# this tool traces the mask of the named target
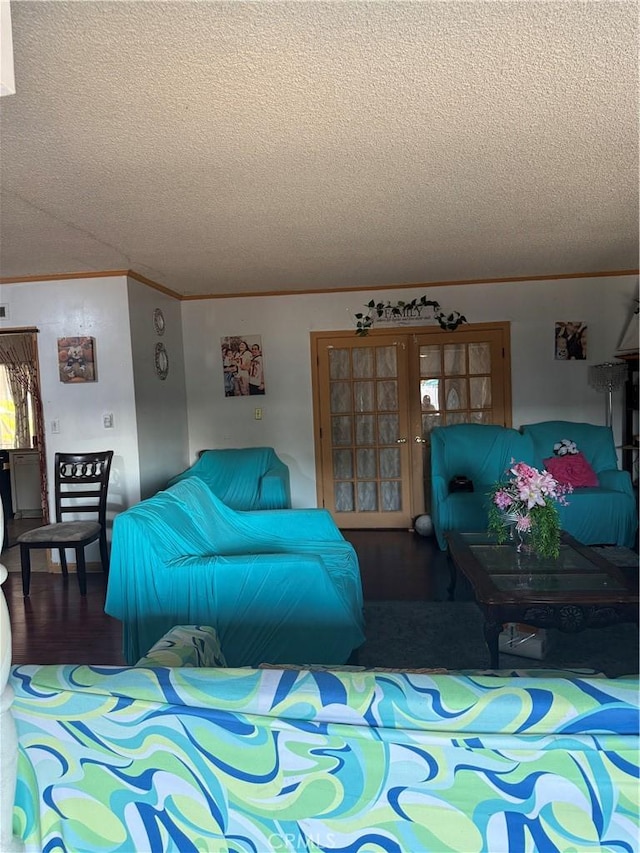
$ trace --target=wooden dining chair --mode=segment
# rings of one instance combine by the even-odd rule
[[[33,548],[58,549],[63,576],[67,576],[66,548],[75,550],[77,575],[81,595],[86,595],[86,576],[85,547],[98,539],[103,571],[108,572],[108,556],[106,528],[107,493],[113,450],[101,452],[75,453],[55,453],[55,522],[26,532],[19,536],[23,591],[25,597],[29,596],[31,571],[30,552]],[[92,520],[63,520],[64,516],[90,513],[96,517]]]

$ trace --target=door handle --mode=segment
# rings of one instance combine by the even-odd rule
[[[427,443],[427,440],[423,438],[418,435],[416,435],[414,439],[415,443]]]
[[[395,441],[400,444],[405,444],[407,443],[407,439],[405,438],[400,438]]]

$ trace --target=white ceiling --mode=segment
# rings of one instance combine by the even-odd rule
[[[617,270],[638,267],[638,2],[348,2],[101,2],[14,2],[12,9],[16,94],[1,98],[1,275],[6,277],[129,268],[183,295],[308,290]]]

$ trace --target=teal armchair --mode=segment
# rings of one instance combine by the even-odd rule
[[[263,509],[282,509],[291,507],[290,483],[289,469],[286,464],[280,460],[272,447],[257,447],[253,448],[221,449],[210,449],[201,451],[198,459],[192,466],[170,480],[168,487],[190,477],[197,477],[206,483],[213,493],[232,509],[247,511]]]
[[[530,439],[533,451],[533,466],[540,468],[546,467],[544,460],[554,455],[554,444],[564,439],[572,439],[597,476],[598,486],[577,487],[567,498],[567,506],[558,506],[561,527],[579,541],[586,545],[611,544],[630,548],[634,546],[638,522],[638,511],[630,476],[627,471],[620,470],[611,428],[588,423],[565,421],[548,421],[521,426],[521,432]]]
[[[503,478],[512,460],[530,462],[532,451],[530,439],[516,430],[497,425],[465,423],[435,428],[431,434],[431,516],[439,547],[444,551],[447,547],[445,533],[449,530],[477,532],[486,530],[488,521],[489,492],[494,483]],[[455,476],[465,476],[473,482],[474,492],[462,492],[450,491],[449,484]]]

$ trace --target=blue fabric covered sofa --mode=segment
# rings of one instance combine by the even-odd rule
[[[231,666],[257,665],[261,663],[346,663],[352,651],[364,642],[361,581],[357,557],[352,545],[345,540],[326,509],[235,511],[222,502],[199,477],[190,477],[119,514],[114,520],[110,566],[105,611],[123,622],[125,660],[133,664],[173,625],[199,623],[214,626],[224,646],[227,660]]]
[[[192,466],[170,480],[168,484],[170,486],[190,477],[198,477],[206,483],[214,494],[230,507],[237,510],[280,509],[291,507],[290,481],[289,469],[286,464],[280,460],[272,447],[256,447],[250,448],[210,449],[201,451],[197,460]]]
[[[223,652],[210,628],[184,625],[174,631],[134,667],[14,665],[10,673],[16,736],[12,744],[4,738],[3,770],[13,764],[17,785],[3,822],[3,850],[16,850],[8,837],[12,804],[14,840],[22,839],[28,851],[129,853],[147,851],[307,851],[385,850],[400,853],[637,850],[639,837],[638,778],[638,677],[611,679],[566,673],[421,673],[225,668]]]
[[[558,506],[561,528],[585,545],[610,544],[632,548],[638,526],[638,511],[629,473],[619,469],[611,428],[571,421],[550,421],[525,425],[517,430],[496,425],[460,424],[434,428],[431,437],[431,515],[439,547],[446,551],[447,544],[444,535],[447,530],[478,532],[487,529],[488,494],[492,485],[503,478],[512,460],[525,462],[541,470],[545,460],[554,455],[554,444],[566,438],[574,441],[597,475],[599,486],[576,488],[567,498],[568,506]],[[456,476],[465,476],[473,481],[474,492],[451,492],[448,484]]]
[[[597,476],[598,486],[576,488],[567,498],[568,504],[558,506],[561,527],[584,544],[614,544],[626,547],[633,547],[638,521],[638,515],[636,502],[629,473],[619,469],[612,432],[609,427],[577,422],[560,421],[556,420],[523,425],[520,430],[532,443],[532,464],[539,469],[545,468],[544,460],[554,455],[554,444],[565,438],[573,440]]]

